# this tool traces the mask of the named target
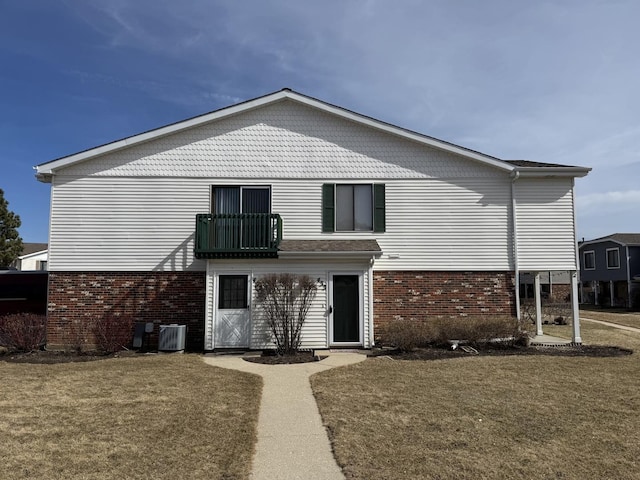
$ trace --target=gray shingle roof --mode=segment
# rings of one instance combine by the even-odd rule
[[[505,160],[505,162],[518,167],[530,167],[551,168],[555,167],[558,168],[566,168],[570,166],[565,165],[541,162],[525,160]]]
[[[279,250],[283,252],[373,252],[382,252],[376,240],[282,240],[280,244]]]
[[[22,250],[21,256],[27,255],[48,249],[48,244],[46,243],[23,243],[23,252]]]
[[[589,243],[608,240],[614,240],[620,243],[625,245],[636,246],[636,245],[640,246],[640,233],[616,233],[588,241]]]

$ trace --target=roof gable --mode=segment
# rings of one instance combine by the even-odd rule
[[[36,167],[38,181],[51,182],[51,177],[58,171],[101,156],[127,149],[155,140],[209,124],[263,107],[285,101],[292,101],[356,124],[364,126],[429,147],[462,157],[499,170],[512,173],[521,170],[525,173],[542,173],[575,176],[584,176],[590,169],[579,167],[569,167],[531,162],[523,168],[516,162],[505,161],[459,146],[377,120],[287,89],[283,90],[162,127],[38,165]]]

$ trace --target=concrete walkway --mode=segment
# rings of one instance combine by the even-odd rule
[[[583,320],[603,325],[607,326],[637,333],[640,333],[640,328],[631,327],[610,322],[592,319],[585,317],[580,316],[580,320]]]
[[[265,365],[248,362],[235,355],[219,355],[205,356],[203,361],[214,366],[257,374],[263,377],[264,383],[260,407],[257,432],[258,436],[251,477],[254,480],[273,480],[314,479],[321,480],[344,479],[341,469],[337,465],[310,386],[309,375],[335,367],[357,363],[366,359],[366,355],[355,353],[330,353],[328,357],[319,362],[288,365]]]

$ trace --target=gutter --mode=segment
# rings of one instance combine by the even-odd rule
[[[585,167],[578,167],[568,166],[566,167],[518,167],[517,170],[512,171],[512,176],[516,171],[517,176],[528,177],[585,177],[591,170],[591,168]]]
[[[519,169],[514,169],[511,174],[511,204],[513,227],[513,246],[514,264],[515,286],[516,317],[519,323],[521,320],[520,291],[520,277],[519,262],[517,226],[516,199],[515,196],[515,183],[520,177],[520,173]]]

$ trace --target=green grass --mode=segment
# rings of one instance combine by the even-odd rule
[[[2,392],[0,396],[0,428],[2,432],[0,478],[20,479],[26,478],[67,479],[156,478],[225,479],[248,478],[256,437],[256,427],[262,382],[260,377],[205,365],[200,356],[177,355],[102,360],[93,362],[50,365],[13,364],[0,361]]]
[[[324,421],[329,429],[336,457],[348,478],[361,479],[431,478],[436,479],[536,479],[559,478],[565,479],[640,478],[640,357],[635,354],[627,357],[607,358],[590,358],[535,356],[511,357],[478,357],[433,361],[402,361],[378,358],[354,366],[326,371],[312,377],[312,385]],[[636,349],[640,347],[640,335],[585,323],[582,336],[588,344],[615,344]],[[555,331],[548,331],[544,333],[570,335],[570,327],[555,327]]]

